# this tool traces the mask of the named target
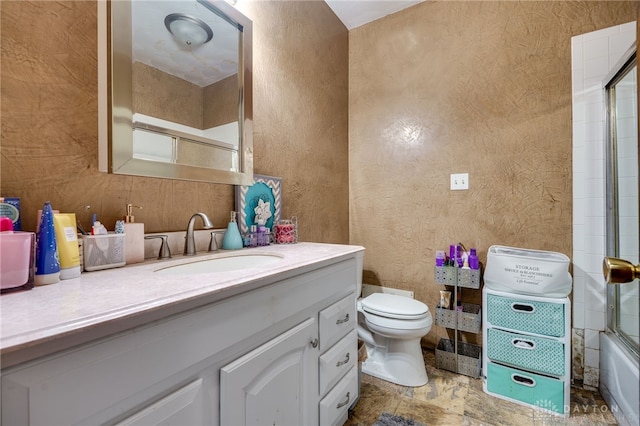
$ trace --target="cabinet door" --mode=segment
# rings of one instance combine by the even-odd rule
[[[317,391],[318,387],[318,364],[317,335],[317,325],[314,318],[310,318],[222,368],[220,374],[220,407],[221,425],[318,425]]]
[[[163,398],[159,401],[122,421],[116,424],[116,426],[140,426],[163,425],[203,425],[203,380],[200,378]]]

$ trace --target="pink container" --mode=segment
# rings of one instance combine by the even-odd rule
[[[21,290],[27,290],[33,288],[34,284],[35,242],[35,234],[31,232],[23,232],[15,231],[13,232],[4,232],[0,233],[0,293],[4,293]]]
[[[275,239],[276,243],[281,244],[289,244],[297,242],[297,218],[294,217],[290,220],[282,220],[277,224],[275,226]]]

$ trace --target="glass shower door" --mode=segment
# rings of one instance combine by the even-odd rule
[[[606,86],[608,105],[609,140],[607,190],[607,256],[624,259],[636,266],[639,262],[640,248],[638,136],[638,96],[636,55],[634,52]],[[639,311],[640,297],[638,279],[632,279],[630,283],[608,286],[608,328],[619,337],[626,347],[638,358],[640,344],[639,331]]]
[[[605,86],[607,103],[608,145],[606,156],[606,198],[607,202],[606,221],[606,256],[603,266],[607,290],[607,331],[600,335],[600,373],[599,390],[620,425],[638,425],[640,420],[640,402],[639,311],[640,297],[638,279],[640,275],[639,255],[640,249],[638,127],[638,84],[636,50],[634,45],[624,56],[624,60]]]

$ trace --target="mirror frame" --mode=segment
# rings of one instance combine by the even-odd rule
[[[238,185],[249,185],[253,183],[252,68],[252,21],[225,1],[217,0],[196,0],[201,4],[234,26],[239,30],[238,99],[240,145],[238,154],[240,171],[236,172],[139,159],[133,157],[133,132],[132,79],[121,76],[132,76],[132,25],[130,1],[114,0],[98,3],[98,49],[99,129],[99,171],[110,173]],[[118,26],[117,31],[112,31],[114,21]]]

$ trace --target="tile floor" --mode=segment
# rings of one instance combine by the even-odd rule
[[[569,418],[548,415],[537,410],[487,395],[483,392],[481,379],[476,379],[435,368],[435,353],[431,350],[424,350],[429,381],[425,386],[414,388],[400,386],[363,374],[359,401],[346,422],[346,426],[372,426],[383,411],[402,416],[430,426],[479,425],[613,425],[617,424],[608,407],[598,392],[592,392],[572,387],[570,404],[571,414]]]

